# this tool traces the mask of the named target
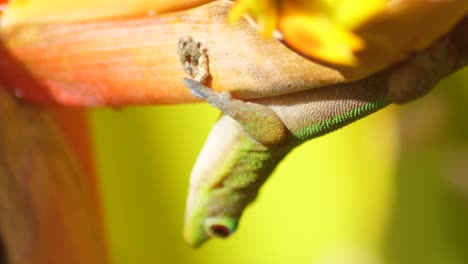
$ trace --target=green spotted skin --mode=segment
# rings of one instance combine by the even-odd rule
[[[273,110],[280,119],[291,134],[300,141],[305,141],[326,134],[353,122],[372,113],[381,109],[389,104],[387,97],[388,93],[388,72],[382,72],[367,79],[352,83],[313,89],[301,92],[259,100],[258,102]]]
[[[186,78],[185,82],[195,94],[221,110],[224,114],[215,125],[209,136],[192,172],[184,228],[184,239],[191,246],[198,247],[211,237],[226,238],[237,229],[241,215],[247,206],[256,198],[260,188],[283,158],[295,147],[309,139],[323,135],[353,122],[382,108],[387,105],[387,74],[383,73],[363,81],[350,84],[320,88],[268,98],[264,98],[247,102],[231,98],[229,94],[219,94],[195,81]]]
[[[212,237],[225,238],[236,230],[241,216],[245,208],[256,198],[260,188],[279,163],[295,144],[282,144],[271,146],[265,146],[252,139],[237,122],[227,115],[223,115],[214,126],[198,159],[192,171],[184,227],[184,239],[191,247],[197,247]]]
[[[383,98],[372,103],[367,103],[360,107],[351,110],[342,114],[326,120],[320,121],[308,127],[299,130],[294,132],[294,136],[302,140],[306,140],[321,136],[328,133],[345,126],[381,109],[388,105],[390,103],[384,98]]]

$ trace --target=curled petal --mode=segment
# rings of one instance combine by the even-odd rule
[[[351,32],[336,26],[332,24],[327,20],[317,16],[315,17],[302,14],[291,14],[293,15],[283,17],[280,22],[280,31],[283,33],[284,39],[291,47],[308,56],[314,57],[331,63],[347,65],[357,65],[357,59],[353,52],[364,49],[364,42],[356,35]]]

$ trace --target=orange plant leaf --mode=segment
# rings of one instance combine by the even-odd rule
[[[76,264],[88,263],[103,264],[108,263],[107,248],[99,210],[94,192],[95,184],[85,178],[79,165],[72,155],[62,136],[53,122],[48,112],[15,100],[2,89],[0,89],[0,158],[0,236],[3,242],[8,263],[15,264],[61,264],[65,263]]]
[[[229,90],[242,97],[253,97],[271,94],[271,87],[276,87],[279,94],[285,86],[292,86],[289,90],[301,90],[306,85],[313,87],[335,82],[344,79],[338,71],[311,62],[291,51],[276,40],[265,40],[244,21],[232,26],[225,19],[233,3],[225,1],[218,1],[194,9],[153,17],[144,17],[114,20],[77,23],[26,25],[5,33],[4,44],[6,48],[0,55],[0,61],[10,58],[9,62],[0,63],[2,81],[10,80],[7,88],[16,89],[15,93],[29,100],[48,103],[53,102],[68,105],[116,105],[190,102],[196,100],[182,82],[183,77],[187,76],[180,63],[177,53],[177,42],[180,37],[189,34],[196,40],[201,42],[207,47],[212,78],[211,86],[219,90]],[[30,81],[36,84],[20,86],[16,84],[25,72],[30,74]],[[15,74],[15,70],[24,71]]]
[[[97,21],[62,23],[30,24],[24,23],[2,31],[3,47],[0,47],[0,80],[6,88],[19,97],[40,103],[85,106],[120,106],[132,104],[158,104],[192,102],[197,100],[180,81],[186,76],[177,56],[177,41],[181,37],[189,34],[208,49],[210,72],[212,77],[209,84],[213,89],[230,91],[238,98],[249,98],[273,96],[337,83],[357,80],[405,59],[413,53],[424,48],[436,39],[445,34],[467,13],[468,5],[466,1],[447,1],[429,2],[425,0],[411,1],[407,0],[388,9],[386,13],[358,28],[356,32],[366,40],[367,46],[357,55],[359,67],[325,65],[301,56],[276,39],[264,39],[243,19],[233,26],[226,20],[233,2],[227,1],[216,1],[191,9],[154,16],[143,16]],[[428,21],[426,17],[434,17],[433,21]]]

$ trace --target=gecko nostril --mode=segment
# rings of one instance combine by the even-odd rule
[[[222,238],[224,238],[230,235],[231,232],[230,231],[226,226],[220,225],[212,225],[210,228],[213,233],[218,236]]]

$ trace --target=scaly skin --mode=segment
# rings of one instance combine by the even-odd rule
[[[240,217],[245,207],[254,200],[260,187],[285,155],[290,151],[295,144],[288,143],[271,146],[260,144],[251,138],[236,121],[227,115],[223,115],[215,125],[192,171],[185,219],[184,238],[189,245],[196,247],[200,245],[211,236],[226,237],[236,229]]]
[[[369,80],[348,85],[339,85],[332,87],[322,88],[249,102],[233,99],[226,93],[219,94],[192,79],[185,79],[185,83],[196,94],[218,108],[224,113],[213,129],[192,172],[183,239],[190,245],[196,247],[200,245],[210,237],[226,237],[233,233],[237,227],[240,216],[247,205],[254,200],[260,187],[287,153],[300,144],[308,139],[325,134],[378,110],[388,104],[385,98],[388,74],[378,74]]]
[[[197,247],[211,237],[227,237],[234,232],[245,207],[254,200],[260,187],[286,154],[304,141],[320,136],[342,127],[374,112],[392,103],[406,102],[426,94],[439,80],[467,64],[466,46],[453,46],[449,39],[442,39],[424,52],[413,57],[403,64],[375,74],[365,79],[352,83],[336,85],[276,96],[248,101],[243,101],[232,98],[228,92],[218,93],[196,81],[186,78],[184,82],[194,94],[221,110],[224,114],[215,125],[192,171],[183,237],[190,246]]]

